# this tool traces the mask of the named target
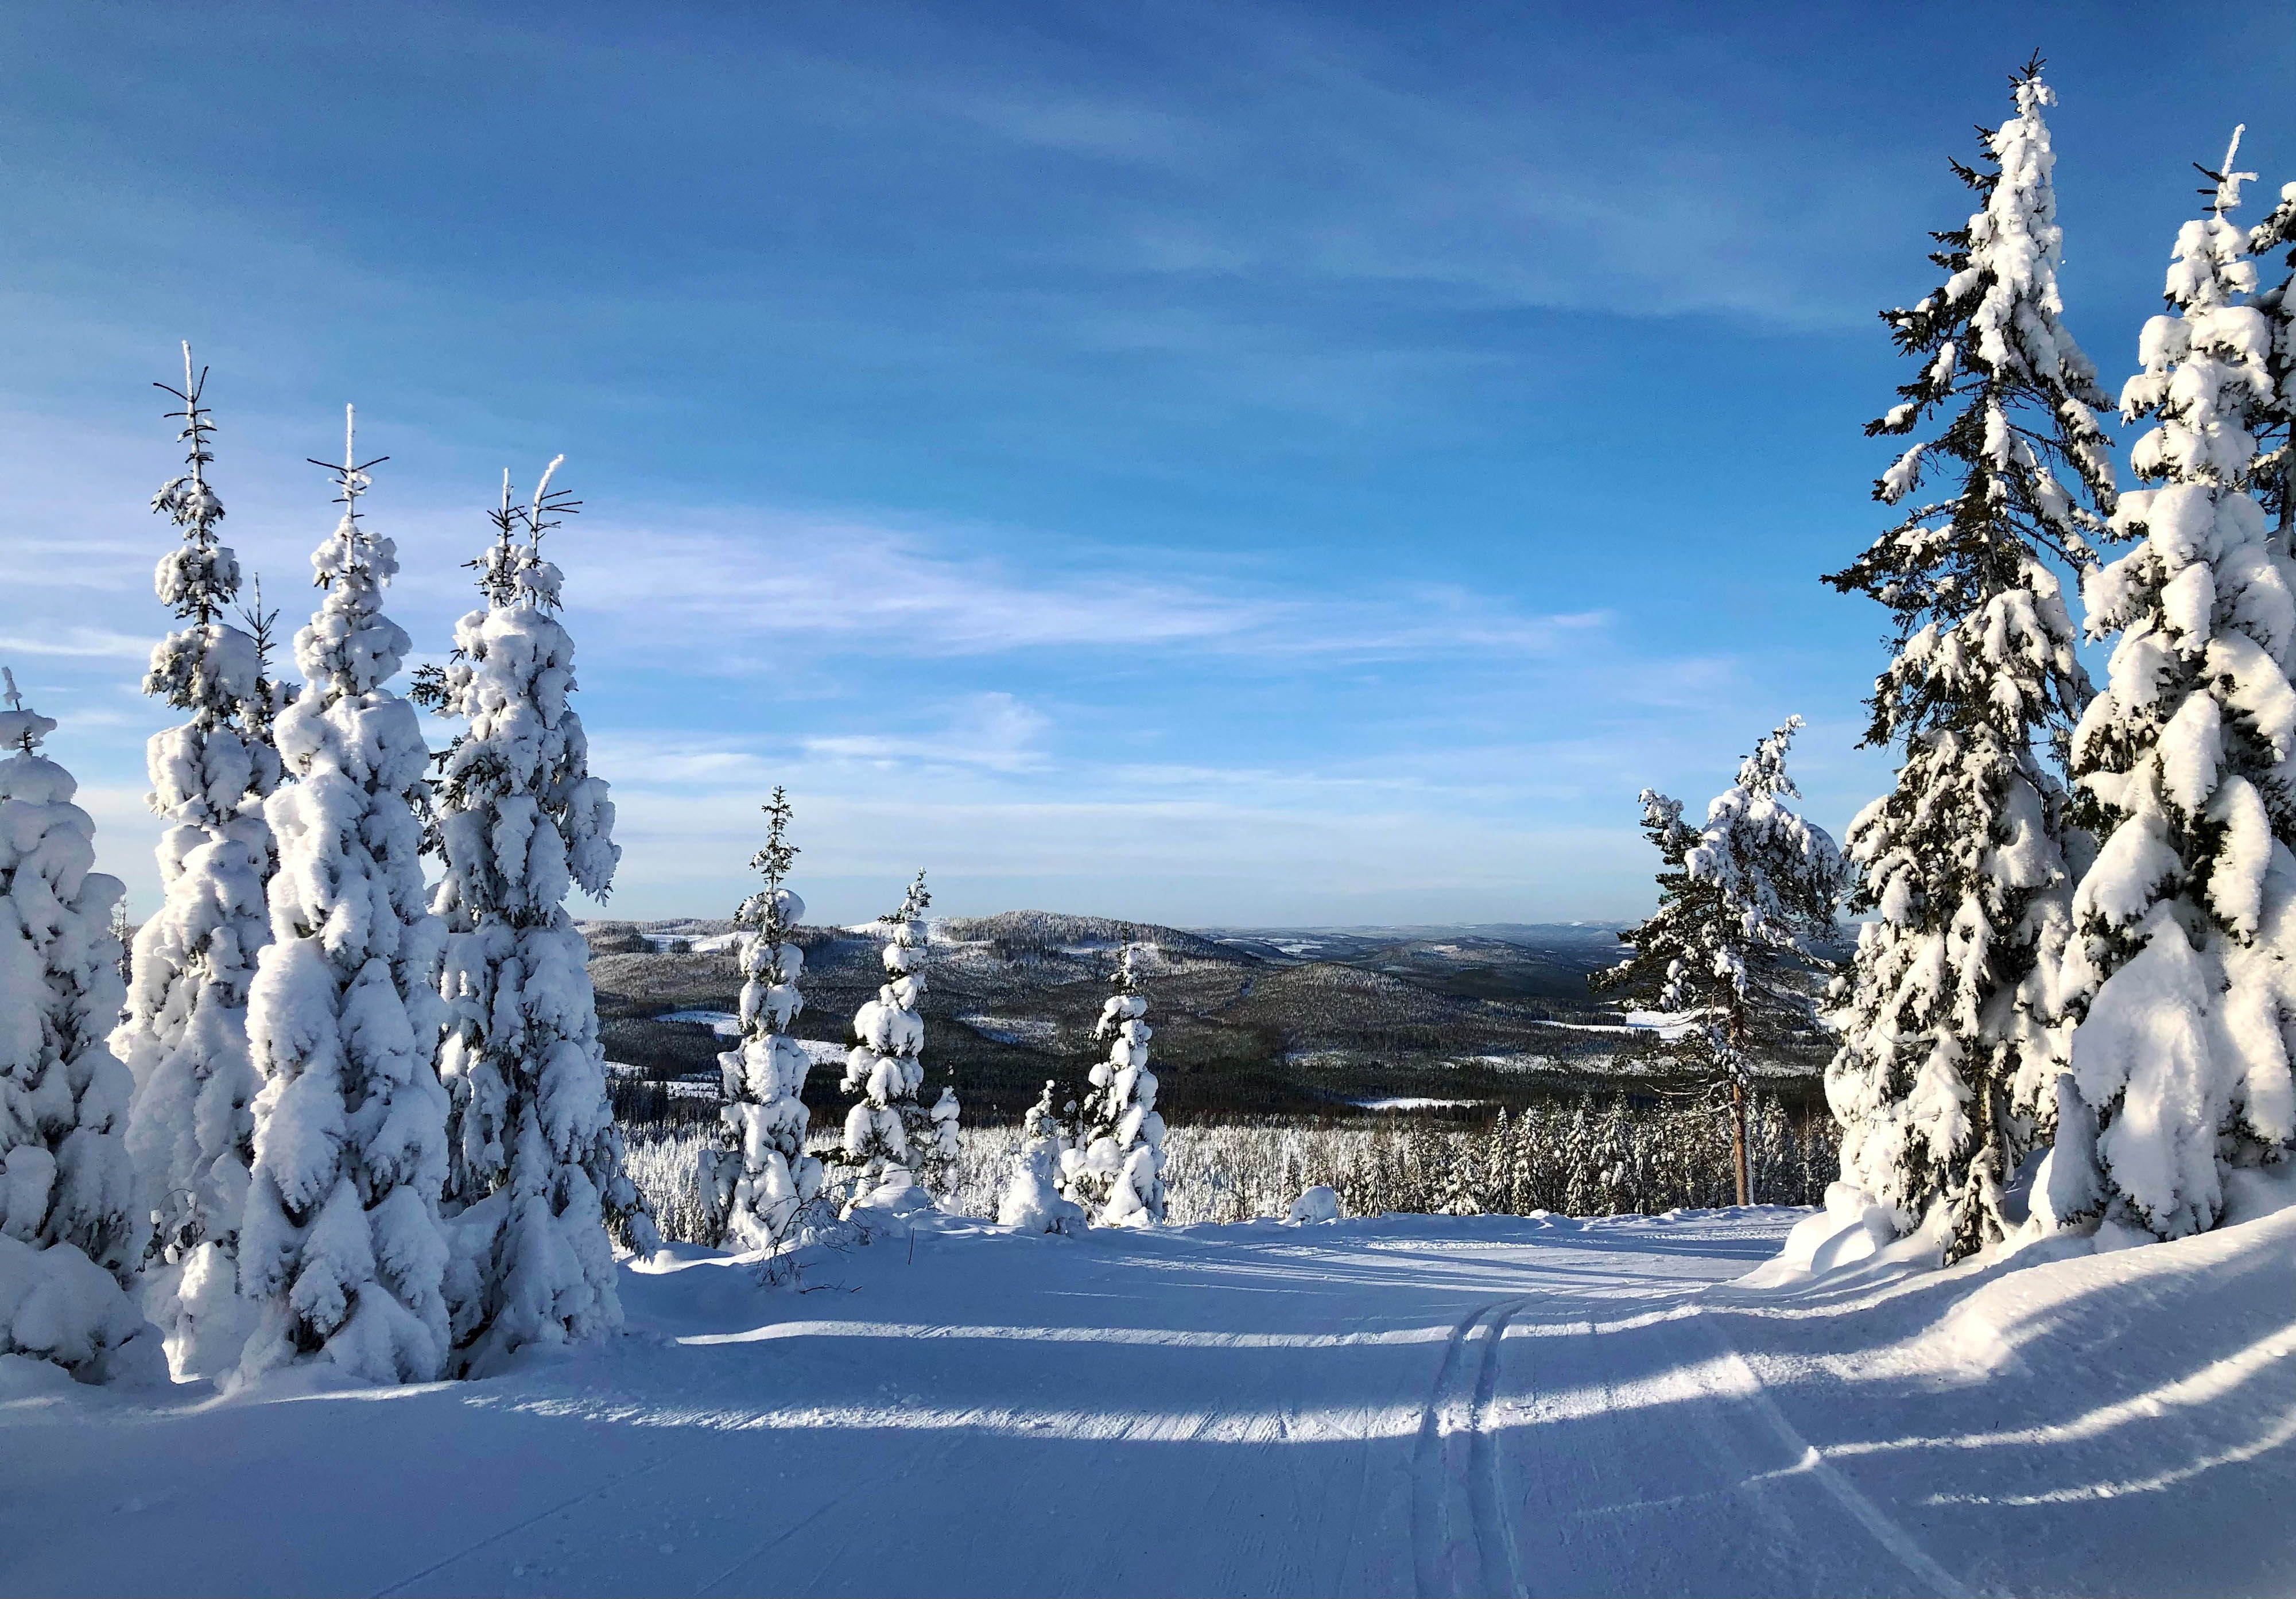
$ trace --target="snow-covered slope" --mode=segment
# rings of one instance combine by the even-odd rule
[[[0,1362],[0,1589],[18,1593],[1808,1593],[2285,1591],[2296,1579],[2296,1546],[2283,1511],[2296,1486],[2296,1210],[2280,1210],[2201,1238],[2100,1256],[2046,1243],[2010,1261],[1929,1274],[1878,1260],[1816,1278],[1733,1283],[1773,1252],[1800,1211],[1753,1210],[1608,1220],[1410,1218],[1029,1237],[952,1221],[808,1259],[796,1281],[763,1287],[750,1267],[691,1250],[623,1275],[632,1334],[590,1354],[529,1360],[494,1381],[328,1393],[279,1385],[238,1398],[78,1388],[46,1366]]]

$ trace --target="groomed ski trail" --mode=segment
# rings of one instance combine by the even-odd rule
[[[246,1394],[83,1389],[41,1364],[0,1358],[0,1594],[496,1594],[1887,1595],[2043,1590],[2261,1592],[2296,1589],[2292,1540],[2255,1536],[2296,1491],[2296,1209],[2249,1227],[2125,1254],[1930,1273],[1881,1267],[1774,1289],[1734,1281],[1773,1253],[1797,1213],[1755,1210],[1611,1219],[1395,1217],[1297,1228],[1270,1223],[1033,1239],[960,1221],[805,1260],[798,1280],[767,1287],[752,1265],[686,1248],[622,1275],[632,1332],[602,1348],[533,1354],[492,1381],[333,1391],[316,1370]]]

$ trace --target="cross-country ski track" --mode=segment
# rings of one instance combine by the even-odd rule
[[[2070,1239],[1942,1273],[1882,1262],[1786,1282],[1743,1281],[1805,1212],[1757,1210],[1611,1219],[1390,1218],[1300,1227],[1264,1223],[1048,1239],[939,1218],[840,1251],[809,1250],[794,1281],[760,1283],[757,1267],[688,1247],[622,1274],[631,1333],[603,1347],[536,1357],[493,1381],[334,1392],[304,1380],[244,1392],[88,1390],[17,1358],[0,1375],[0,1589],[9,1593],[1570,1595],[2287,1591],[2296,1578],[2284,1514],[2296,1476],[2296,1210],[2280,1210],[2204,1238],[2099,1257]]]

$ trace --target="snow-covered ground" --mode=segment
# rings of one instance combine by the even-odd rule
[[[1046,1044],[1055,1040],[1059,1030],[1056,1023],[1046,1019],[1029,1017],[1006,1017],[978,1013],[959,1015],[956,1020],[991,1041],[1010,1045]]]
[[[1733,1283],[1775,1252],[1800,1212],[1769,1210],[1603,1220],[1394,1218],[1304,1227],[1260,1224],[1034,1238],[953,1219],[807,1258],[796,1280],[766,1286],[753,1267],[692,1249],[621,1273],[632,1335],[485,1382],[332,1393],[281,1385],[241,1398],[79,1389],[45,1365],[0,1360],[0,1588],[11,1593],[598,1593],[1779,1594],[2286,1592],[2295,1583],[2296,1209],[2196,1239],[2096,1256],[2078,1240],[2038,1244],[2010,1261],[1931,1273],[1875,1261],[1816,1278]]]

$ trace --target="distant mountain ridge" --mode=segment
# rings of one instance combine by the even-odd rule
[[[931,924],[933,938],[964,943],[988,943],[1004,951],[1052,953],[1110,950],[1128,942],[1153,944],[1168,955],[1226,964],[1242,964],[1252,958],[1200,933],[1153,923],[1031,910],[1019,910],[977,917],[937,918]]]

